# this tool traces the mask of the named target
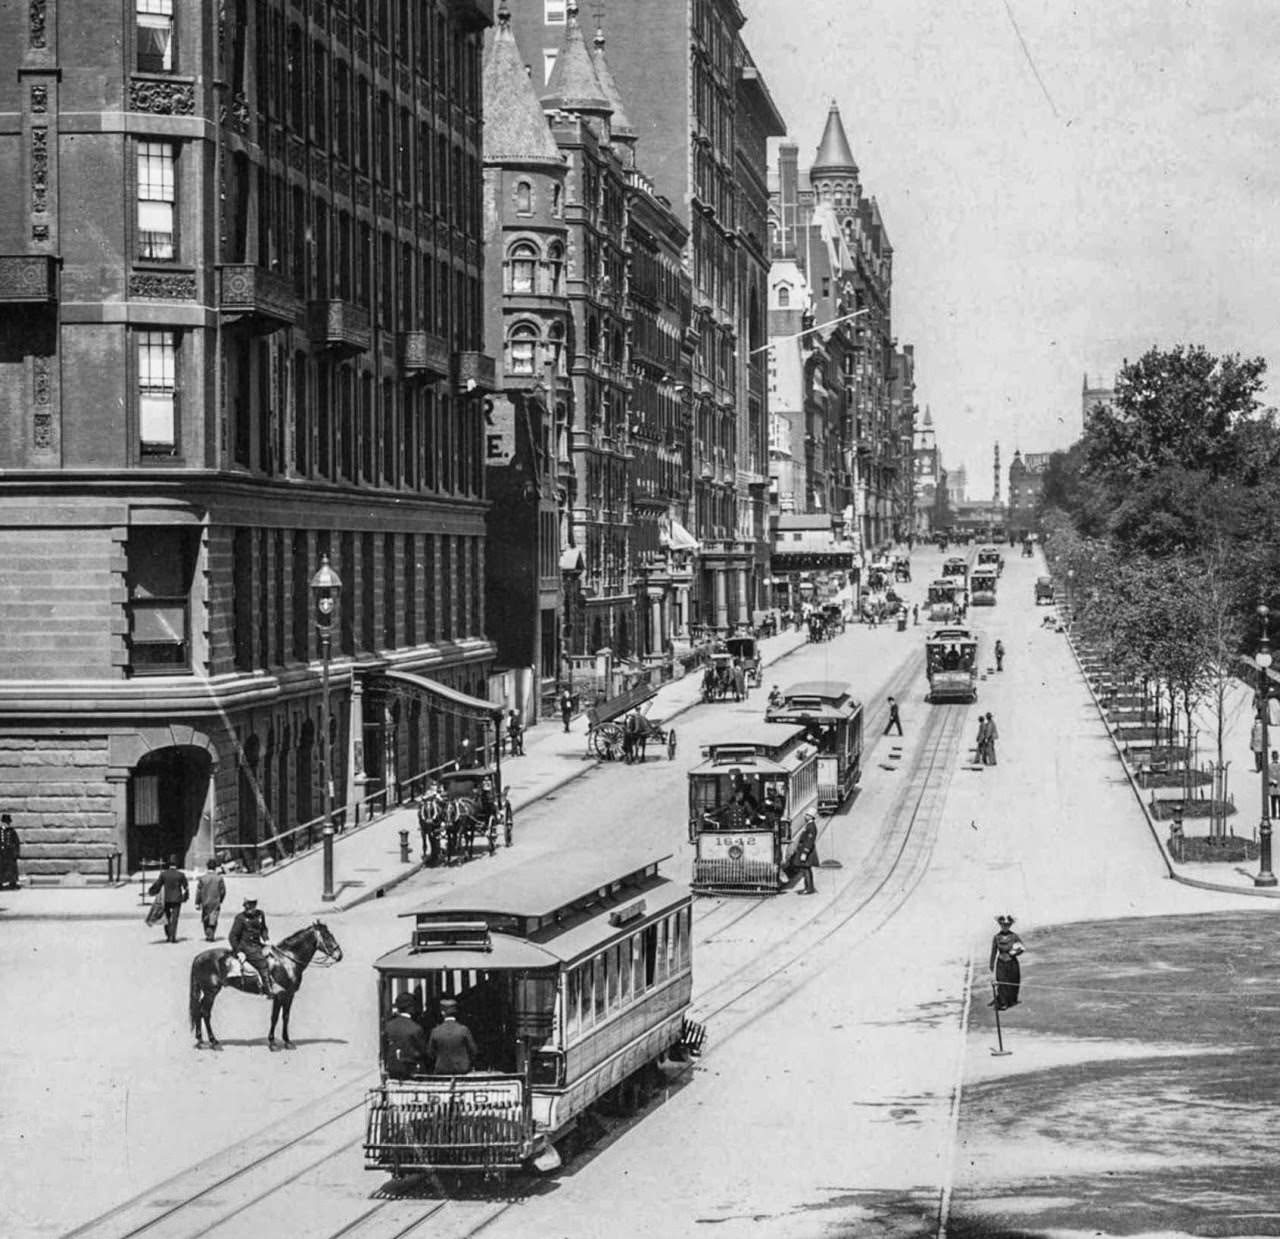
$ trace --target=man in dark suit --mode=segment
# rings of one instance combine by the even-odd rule
[[[811,894],[816,893],[812,869],[819,863],[816,852],[817,824],[816,814],[811,811],[805,814],[803,826],[796,840],[796,845],[791,861],[791,868],[802,872],[805,884],[801,894]]]
[[[443,998],[440,1003],[442,1022],[432,1029],[428,1042],[427,1059],[435,1075],[458,1075],[470,1073],[474,1068],[477,1055],[477,1046],[469,1029],[456,1019],[457,1001],[450,998]]]
[[[384,1027],[384,1060],[388,1076],[393,1079],[409,1079],[425,1070],[429,1049],[426,1035],[415,1014],[420,1013],[420,1007],[412,994],[406,993],[396,998],[394,1014]]]
[[[12,825],[11,816],[7,813],[0,816],[0,887],[17,889],[19,885],[19,874],[18,861],[22,850],[18,834]]]
[[[149,888],[149,893],[153,895],[160,894],[163,902],[165,935],[168,942],[175,943],[181,905],[188,899],[189,887],[186,875],[178,866],[176,857],[171,857],[168,863]]]

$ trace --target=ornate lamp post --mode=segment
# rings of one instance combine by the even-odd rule
[[[1269,671],[1272,661],[1268,627],[1269,609],[1264,603],[1257,608],[1260,624],[1260,636],[1255,659],[1259,674],[1258,710],[1261,727],[1262,760],[1261,787],[1261,818],[1259,831],[1260,867],[1253,883],[1258,887],[1276,887],[1277,879],[1272,870],[1272,829],[1270,817],[1269,776],[1269,740],[1268,733]]]
[[[333,789],[332,780],[330,694],[331,626],[342,584],[341,577],[331,568],[327,553],[310,582],[314,606],[315,621],[320,642],[322,661],[322,730],[323,824],[322,833],[323,855],[323,885],[322,900],[331,901],[336,897],[334,887],[332,804]]]

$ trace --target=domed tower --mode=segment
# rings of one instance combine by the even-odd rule
[[[837,102],[832,99],[823,134],[809,173],[810,184],[816,201],[832,204],[841,223],[856,212],[861,191],[859,170],[853,155],[842,121]]]

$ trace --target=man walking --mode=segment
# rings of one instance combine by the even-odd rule
[[[217,869],[217,862],[215,858],[209,858],[207,872],[199,877],[197,884],[195,903],[196,908],[200,910],[202,923],[207,941],[214,941],[221,907],[226,895],[226,888],[224,879]]]
[[[523,722],[515,709],[509,710],[507,729],[511,757],[524,755],[523,742]]]
[[[919,608],[918,603],[912,606],[913,626],[918,626],[919,622]]]
[[[982,765],[990,764],[988,759],[989,735],[987,720],[985,715],[979,715],[979,720],[975,745],[975,762]]]
[[[250,963],[259,974],[263,993],[273,998],[277,995],[277,988],[271,976],[271,966],[266,954],[269,938],[265,916],[259,909],[257,898],[245,897],[243,905],[243,911],[236,916],[228,937],[229,948],[244,962]]]
[[[986,756],[984,764],[997,765],[996,748],[996,742],[998,738],[998,732],[993,715],[989,711],[986,715],[986,726],[987,730],[986,743]]]
[[[798,893],[808,895],[816,893],[816,889],[813,876],[813,869],[819,863],[816,852],[817,824],[816,814],[810,811],[805,814],[803,826],[796,840],[796,847],[791,860],[791,869],[800,871],[804,880],[804,889]]]
[[[890,696],[888,699],[889,713],[888,719],[883,734],[887,735],[895,728],[898,735],[902,737],[903,733],[900,717],[899,708],[894,697]]]
[[[20,839],[16,830],[12,825],[12,816],[6,813],[0,816],[0,888],[19,889],[19,870],[18,863],[21,853]]]
[[[1280,818],[1280,751],[1273,749],[1270,753],[1270,761],[1268,769],[1269,815],[1274,820]]]
[[[563,724],[563,729],[566,734],[570,731],[570,725],[573,713],[573,698],[571,693],[567,687],[561,692],[560,699],[560,708]]]
[[[996,660],[996,668],[999,673],[1003,670],[1003,661],[1005,650],[1001,640],[997,639],[994,646],[994,653]]]
[[[150,895],[160,894],[163,906],[164,926],[166,940],[171,943],[176,943],[177,928],[181,906],[189,896],[189,885],[185,874],[177,865],[177,857],[173,856],[149,888]]]

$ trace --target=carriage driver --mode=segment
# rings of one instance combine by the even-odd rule
[[[229,948],[242,962],[250,962],[260,975],[263,991],[268,997],[275,997],[278,991],[270,973],[270,961],[264,951],[270,941],[264,914],[258,907],[256,898],[246,897],[243,902],[243,911],[236,916],[228,936]]]

